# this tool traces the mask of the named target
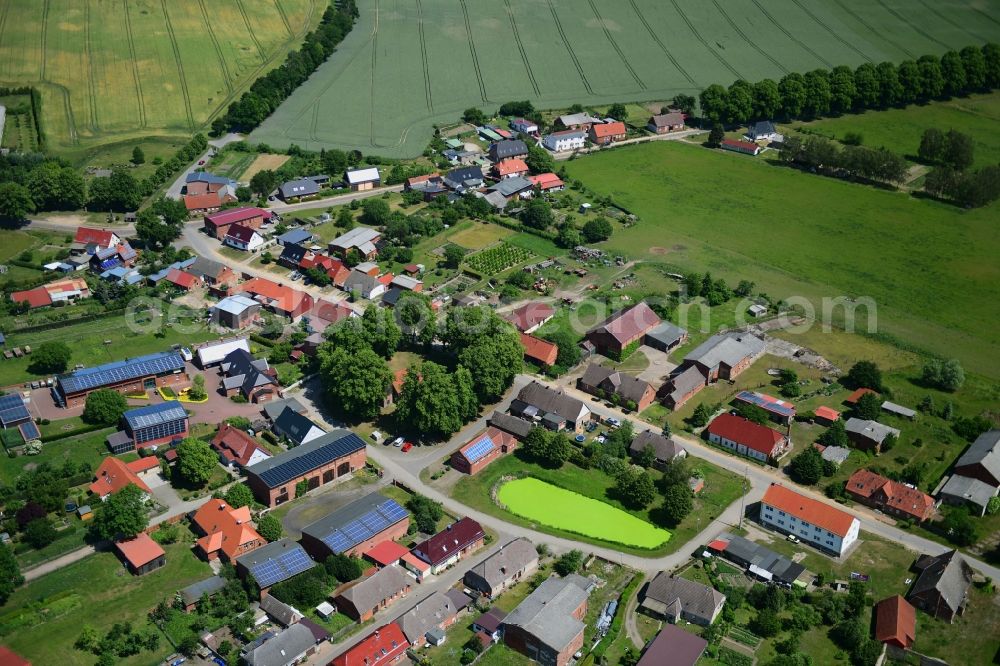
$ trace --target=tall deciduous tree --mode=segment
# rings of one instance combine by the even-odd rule
[[[71,356],[71,351],[68,345],[60,341],[47,341],[38,345],[31,356],[31,363],[28,368],[31,373],[41,374],[58,373],[66,370]]]
[[[699,96],[699,102],[702,117],[714,124],[724,121],[727,117],[728,111],[727,91],[724,87],[718,84],[711,84],[702,91]]]
[[[0,221],[19,222],[25,219],[29,214],[35,210],[35,205],[30,192],[25,186],[15,182],[0,183]]]
[[[320,351],[320,377],[330,402],[343,413],[359,419],[372,419],[378,415],[393,377],[384,359],[369,348],[362,348],[353,351],[342,348]]]
[[[753,114],[756,118],[767,119],[775,117],[782,105],[781,94],[777,83],[771,79],[764,79],[753,84],[754,105],[753,108]]]
[[[857,67],[854,73],[854,82],[856,94],[855,99],[855,109],[867,109],[878,108],[880,101],[880,89],[877,71],[874,65],[870,63],[863,63]]]
[[[783,76],[779,83],[779,92],[781,96],[781,106],[782,112],[787,118],[800,117],[805,106],[806,100],[806,90],[804,77],[799,73],[793,72]]]
[[[731,84],[727,92],[727,111],[726,116],[729,122],[734,123],[745,123],[750,120],[754,110],[754,89],[752,85],[744,80],[740,79]]]
[[[662,508],[662,514],[668,526],[675,526],[681,522],[693,509],[693,496],[689,486],[685,483],[678,483],[668,487],[664,494],[664,502]]]
[[[879,86],[879,91],[880,105],[885,108],[895,105],[903,101],[905,92],[899,78],[897,67],[892,62],[881,62],[876,67],[876,75]]]
[[[85,406],[82,417],[86,423],[111,425],[117,424],[128,407],[126,397],[117,391],[109,389],[99,389],[87,395]]]
[[[215,469],[218,462],[218,457],[206,441],[192,437],[186,437],[176,448],[178,460],[177,465],[181,477],[191,484],[200,486],[207,482]]]
[[[145,530],[148,525],[148,517],[145,504],[143,491],[133,484],[129,484],[124,488],[110,496],[107,500],[98,505],[92,528],[94,532],[99,538],[108,540],[125,539],[133,537]]]
[[[24,583],[24,578],[21,574],[15,557],[10,547],[5,544],[0,544],[0,605],[4,604],[16,588]]]
[[[269,542],[281,540],[283,533],[282,525],[280,521],[275,515],[268,513],[260,518],[257,522],[257,530],[260,535]]]
[[[461,416],[456,384],[443,366],[433,362],[427,361],[420,365],[410,367],[405,377],[396,412],[400,424],[421,434],[437,439],[442,439],[459,430],[463,422]]]

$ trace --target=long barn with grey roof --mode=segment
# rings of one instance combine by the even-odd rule
[[[178,352],[161,352],[74,371],[57,377],[53,392],[56,402],[61,406],[72,407],[84,404],[89,393],[99,389],[110,389],[125,393],[139,393],[159,387],[186,383],[185,362]]]
[[[299,482],[305,481],[310,490],[349,475],[364,466],[366,459],[365,443],[354,433],[345,429],[339,429],[324,434],[290,450],[246,468],[248,484],[258,500],[267,506],[274,507],[296,497]]]
[[[376,544],[404,537],[409,526],[409,514],[399,503],[376,492],[362,497],[302,528],[302,544],[316,559],[324,559],[333,554],[362,555]]]

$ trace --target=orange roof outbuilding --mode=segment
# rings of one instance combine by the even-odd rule
[[[151,490],[143,480],[138,476],[139,472],[146,471],[142,466],[147,464],[142,460],[157,460],[153,458],[142,459],[127,464],[118,458],[111,456],[104,459],[95,473],[95,481],[89,486],[89,490],[94,494],[102,498],[115,493],[130,484],[136,485],[142,491],[149,494]]]
[[[31,662],[17,654],[5,646],[0,646],[0,666],[31,666]]]
[[[840,412],[824,405],[815,409],[814,412],[815,416],[832,422],[838,420],[840,417]]]
[[[555,364],[558,356],[558,346],[554,343],[524,333],[520,333],[520,340],[525,351],[524,356],[545,366],[551,366]]]
[[[856,518],[847,512],[837,509],[825,503],[800,494],[779,484],[772,484],[765,493],[761,503],[772,506],[812,525],[817,526],[841,537],[845,537],[850,530]]]
[[[914,607],[901,596],[896,595],[877,602],[875,609],[875,637],[878,641],[891,644],[906,649],[912,646],[915,639],[916,615]]]
[[[115,542],[116,549],[122,554],[132,567],[138,569],[156,559],[165,555],[165,551],[146,533],[140,533],[134,538],[122,541]]]
[[[845,402],[852,405],[856,404],[859,399],[864,395],[870,393],[877,395],[877,391],[872,389],[863,387],[858,389],[853,392],[846,398]]]
[[[405,555],[410,552],[407,548],[391,540],[387,540],[379,543],[364,553],[364,557],[371,560],[382,567],[389,566],[396,563]]]

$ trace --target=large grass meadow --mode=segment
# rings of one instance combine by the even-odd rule
[[[319,19],[326,3],[320,0],[188,0],[181,2],[146,0],[6,0],[0,4],[0,85],[36,85],[43,93],[43,125],[51,148],[71,150],[141,135],[189,133],[207,123],[240,94],[255,78],[280,62],[284,55]]]
[[[412,2],[374,0],[359,3],[360,20],[334,56],[251,136],[276,147],[294,143],[310,149],[338,147],[395,157],[413,157],[423,151],[433,123],[452,122],[470,105],[492,109],[511,99],[529,99],[542,109],[581,103],[666,100],[681,92],[693,93],[710,84],[781,76],[788,72],[918,57],[1000,38],[1000,24],[991,17],[989,4],[967,0],[952,1],[945,10],[924,2],[845,0],[734,0],[703,2],[696,0],[508,0],[492,3],[473,3],[466,0],[419,0]]]
[[[637,259],[653,259],[680,270],[709,271],[734,283],[747,278],[774,298],[803,297],[816,304],[816,315],[822,314],[821,298],[871,298],[877,303],[877,329],[942,356],[959,357],[967,367],[995,378],[1000,376],[1000,341],[994,325],[1000,315],[995,289],[1000,277],[1000,237],[996,232],[997,206],[967,211],[940,203],[789,169],[761,159],[672,142],[657,142],[622,148],[566,163],[567,172],[601,194],[607,194],[640,216],[640,224],[617,231],[608,243],[610,249]],[[865,310],[859,310],[859,329],[864,330]]]

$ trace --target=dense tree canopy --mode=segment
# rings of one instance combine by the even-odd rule
[[[187,437],[176,447],[177,455],[177,468],[179,473],[184,480],[193,485],[200,486],[205,484],[211,476],[217,465],[218,457],[207,442],[199,438]]]
[[[143,491],[133,484],[129,484],[124,488],[111,496],[105,501],[98,504],[92,527],[95,534],[100,538],[108,540],[115,540],[121,538],[130,538],[145,530],[148,524],[148,517],[145,504]]]
[[[99,389],[88,394],[82,416],[83,420],[88,423],[97,424],[113,425],[118,423],[124,413],[128,408],[126,397],[117,391],[109,389]]]

